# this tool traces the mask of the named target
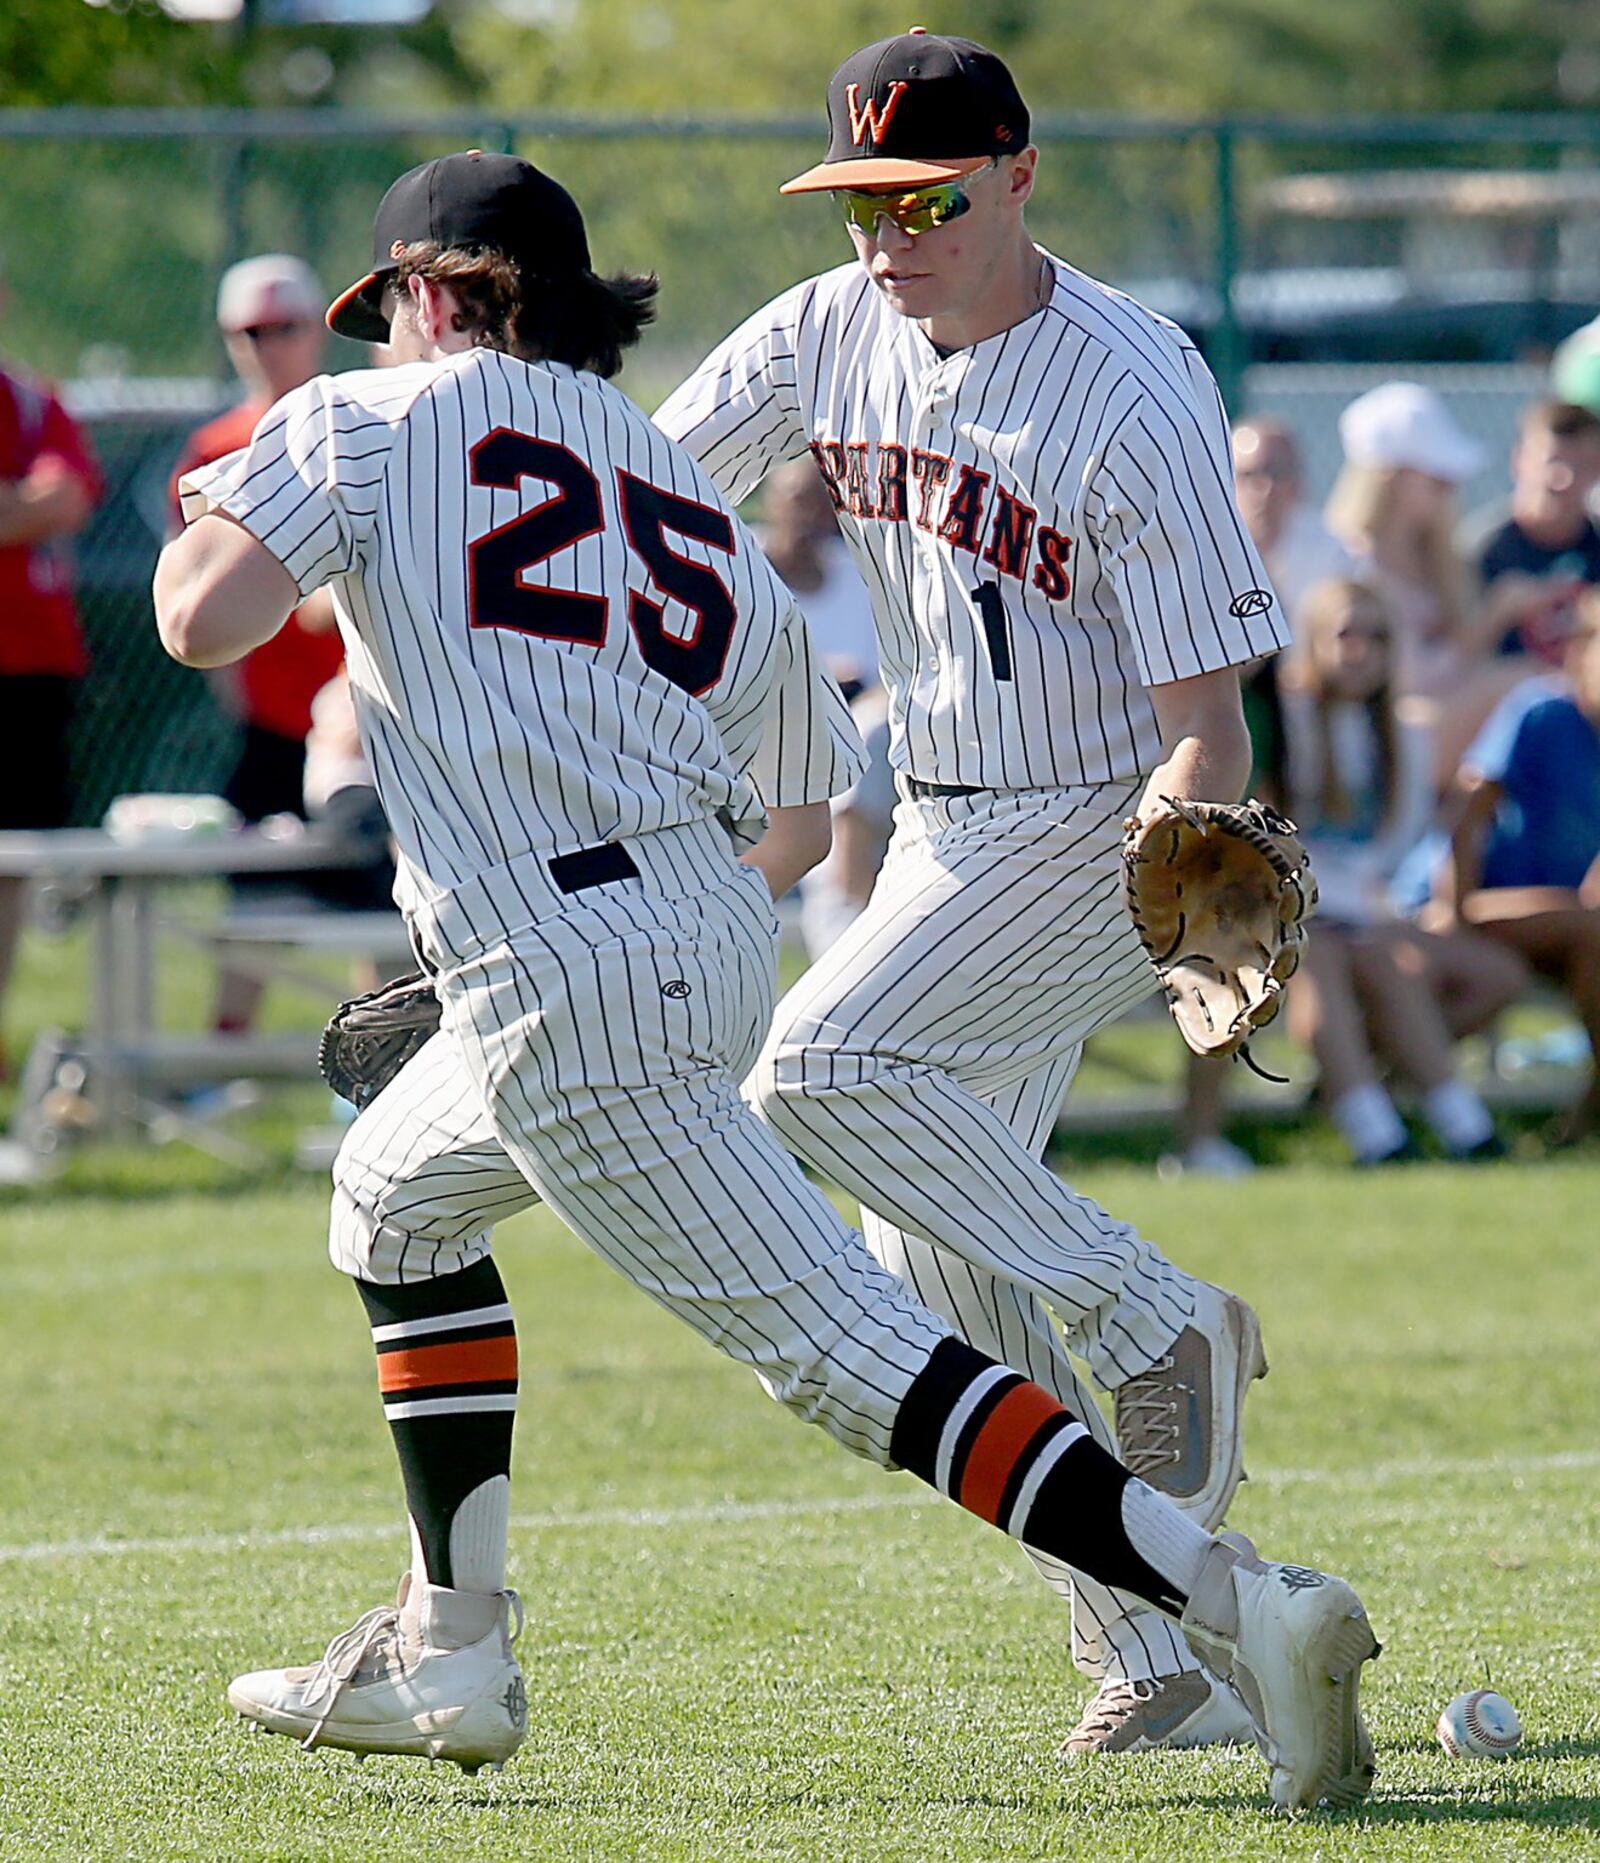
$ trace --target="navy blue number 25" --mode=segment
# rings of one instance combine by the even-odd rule
[[[605,527],[598,479],[584,460],[566,446],[500,428],[476,444],[470,455],[472,481],[482,485],[513,490],[524,476],[539,478],[554,488],[549,499],[467,545],[469,623],[596,647],[606,639],[609,605],[606,595],[525,582],[525,572]],[[688,609],[693,627],[683,636],[666,631],[664,606],[635,591],[630,595],[629,618],[643,658],[657,672],[693,695],[707,691],[722,673],[738,616],[730,592],[713,570],[678,553],[666,542],[669,531],[733,554],[733,526],[724,512],[666,491],[619,469],[616,477],[625,530],[631,550],[647,565],[653,586]]]

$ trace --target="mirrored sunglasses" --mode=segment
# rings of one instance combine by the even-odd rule
[[[879,215],[886,215],[905,234],[915,236],[954,220],[967,212],[971,205],[965,180],[930,185],[902,192],[879,192],[839,191],[838,197],[846,222],[871,237],[875,232]]]

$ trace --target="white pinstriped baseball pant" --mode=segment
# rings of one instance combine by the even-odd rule
[[[1138,782],[1080,788],[900,801],[889,853],[868,907],[779,1004],[773,1029],[747,1090],[791,1149],[859,1197],[868,1246],[977,1348],[1024,1371],[1112,1441],[1098,1408],[1075,1374],[1046,1301],[1100,1384],[1111,1389],[1156,1361],[1194,1312],[1194,1282],[1133,1229],[1072,1189],[1042,1162],[1043,1149],[1087,1037],[1151,991],[1151,970],[1121,902],[1117,863],[1122,821],[1137,803]],[[1074,1596],[1074,1659],[1085,1674],[1145,1679],[1194,1666],[1174,1626],[1087,1580],[1073,1587],[1059,1563],[1032,1555],[1047,1583]]]
[[[564,898],[533,858],[463,888],[417,936],[438,977],[444,1025],[350,1128],[335,1164],[329,1251],[337,1267],[368,1281],[395,1284],[455,1273],[489,1252],[493,1222],[541,1199],[621,1273],[729,1356],[755,1368],[776,1398],[862,1456],[887,1464],[894,1421],[908,1387],[948,1329],[879,1264],[741,1098],[738,1087],[771,1020],[777,931],[764,879],[734,862],[726,833],[711,822],[627,842],[641,875]]]

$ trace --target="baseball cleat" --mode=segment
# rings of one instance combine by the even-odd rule
[[[1364,1608],[1347,1582],[1307,1567],[1262,1561],[1240,1535],[1213,1546],[1182,1618],[1182,1629],[1230,1681],[1253,1715],[1271,1771],[1270,1791],[1274,1804],[1284,1810],[1350,1806],[1368,1795],[1376,1770],[1375,1754],[1359,1710],[1361,1666],[1381,1653]]]
[[[1105,1680],[1078,1724],[1062,1743],[1061,1754],[1075,1758],[1122,1752],[1136,1753],[1160,1747],[1179,1748],[1250,1744],[1256,1739],[1250,1711],[1228,1683],[1196,1669],[1173,1675],[1145,1680]]]
[[[1210,1531],[1224,1519],[1243,1475],[1242,1410],[1250,1384],[1268,1372],[1257,1317],[1247,1301],[1202,1281],[1194,1317],[1159,1361],[1118,1388],[1113,1396],[1119,1456],[1128,1467]]]
[[[474,1594],[421,1584],[406,1573],[395,1606],[371,1610],[331,1642],[320,1661],[308,1667],[256,1672],[235,1679],[227,1695],[238,1714],[261,1730],[294,1736],[309,1750],[327,1745],[363,1756],[377,1752],[451,1761],[470,1774],[485,1766],[498,1770],[522,1743],[528,1726],[524,1678],[510,1646],[522,1627],[522,1607],[516,1593]]]

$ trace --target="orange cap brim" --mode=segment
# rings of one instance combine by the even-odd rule
[[[859,191],[898,187],[913,188],[961,178],[988,165],[992,157],[981,156],[940,161],[927,161],[888,157],[853,159],[819,164],[782,185],[779,191],[784,195],[840,189]]]
[[[357,281],[332,302],[324,319],[330,330],[358,341],[383,342],[388,341],[388,325],[366,294],[378,280],[379,274],[375,270]]]

